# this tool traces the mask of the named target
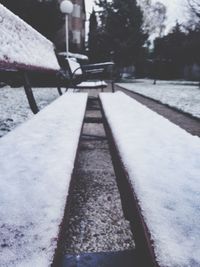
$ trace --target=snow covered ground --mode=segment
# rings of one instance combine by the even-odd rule
[[[118,85],[124,88],[141,94],[149,97],[153,99],[158,100],[163,103],[188,113],[195,117],[200,118],[200,90],[198,87],[197,83],[193,82],[169,81],[158,81],[156,85],[153,85],[153,81],[147,79],[145,80],[135,80],[131,83],[118,83]]]
[[[149,229],[154,242],[155,254],[160,266],[165,267],[200,267],[200,211],[199,207],[200,199],[200,139],[189,134],[180,128],[121,92],[113,94],[103,93],[101,97],[106,116],[110,125],[121,156],[130,178],[139,201],[143,215]]]
[[[7,133],[18,125],[22,123],[28,119],[34,116],[34,115],[31,111],[23,88],[12,88],[8,86],[0,88],[0,137],[4,136]],[[56,88],[38,88],[33,90],[35,97],[40,109],[44,108],[47,105],[59,97],[58,92]]]

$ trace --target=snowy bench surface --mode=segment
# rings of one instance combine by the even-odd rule
[[[114,94],[105,94],[103,92],[100,96],[105,114],[111,129],[123,163],[127,171],[141,208],[143,216],[151,235],[154,245],[154,249],[158,265],[164,267],[193,267],[200,266],[200,189],[200,139],[189,134],[180,128],[154,112],[122,93],[119,92]]]
[[[82,93],[78,94],[73,94],[67,93],[41,111],[31,119],[2,138],[0,140],[0,267],[10,266],[33,267],[33,266],[42,267],[50,266],[52,262],[57,243],[57,239],[59,232],[59,226],[62,221],[77,149],[85,111],[87,98],[87,94]]]
[[[54,48],[53,44],[29,25],[2,5],[0,4],[0,63],[0,69],[12,68],[21,69],[44,69],[57,71],[61,69],[60,68],[55,55]]]
[[[104,81],[93,81],[89,82],[82,82],[76,86],[80,88],[80,89],[83,88],[83,89],[86,88],[86,89],[89,88],[93,87],[91,88],[107,87],[108,84]]]

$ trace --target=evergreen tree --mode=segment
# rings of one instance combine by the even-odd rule
[[[98,26],[96,14],[94,10],[93,10],[90,16],[89,23],[89,36],[88,40],[89,58],[91,63],[96,62],[98,61],[98,57],[99,53],[97,53],[98,49]]]
[[[166,6],[162,3],[157,1],[157,2],[152,3],[152,0],[139,0],[139,3],[142,9],[144,17],[144,22],[143,26],[146,33],[147,31],[149,34],[153,34],[156,36],[161,37],[165,29],[166,25],[165,26],[167,9]]]
[[[181,25],[177,23],[170,33],[165,36],[161,38],[156,38],[154,45],[154,58],[160,65],[156,70],[160,72],[157,76],[164,78],[181,78],[183,68],[185,65],[200,64],[200,49],[199,51],[200,43],[200,31],[197,29],[191,29],[186,31]],[[161,65],[165,68],[162,71]]]
[[[111,52],[114,60],[119,67],[129,66],[137,63],[141,60],[144,51],[143,46],[148,36],[144,33],[142,28],[143,22],[143,16],[142,12],[140,8],[137,4],[137,0],[113,0],[112,2],[105,0],[99,0],[98,4],[103,10],[100,14],[101,26],[101,30],[100,34],[101,38],[101,45],[104,49],[104,57],[108,57]]]

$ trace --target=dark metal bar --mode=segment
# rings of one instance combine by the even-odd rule
[[[33,113],[35,114],[39,112],[39,109],[37,105],[33,94],[32,89],[28,76],[26,72],[24,72],[24,87],[25,93],[27,97],[30,107]]]
[[[84,123],[94,123],[101,124],[103,122],[101,117],[87,117],[84,119]]]
[[[90,140],[107,140],[107,137],[103,136],[101,136],[90,134],[82,134],[82,138],[88,138]]]
[[[57,88],[59,95],[62,95],[63,94],[61,89],[62,88],[58,86]]]
[[[112,91],[114,94],[115,90],[114,81],[112,79],[111,84]]]
[[[102,109],[93,107],[88,107],[88,109],[86,110],[91,111],[100,111]]]

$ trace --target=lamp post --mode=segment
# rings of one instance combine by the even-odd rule
[[[60,9],[63,14],[65,14],[65,19],[66,35],[66,50],[67,56],[68,58],[69,46],[69,41],[68,26],[68,15],[72,13],[73,9],[73,3],[72,5],[71,1],[67,0],[65,0],[61,2],[60,5]]]

